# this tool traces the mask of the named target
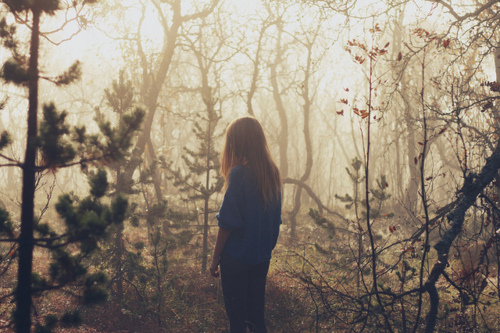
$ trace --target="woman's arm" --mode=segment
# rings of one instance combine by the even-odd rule
[[[219,229],[213,255],[212,262],[210,269],[210,272],[213,277],[219,277],[220,274],[218,269],[220,258],[220,256],[225,245],[231,233],[231,230],[225,229],[219,227]]]

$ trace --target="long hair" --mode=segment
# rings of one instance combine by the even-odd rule
[[[231,169],[237,165],[244,165],[255,172],[259,188],[266,206],[275,201],[279,201],[281,194],[281,178],[279,170],[271,156],[262,127],[258,121],[252,117],[246,116],[234,120],[229,126],[226,132],[226,136],[221,161],[221,172],[224,177],[226,188]]]

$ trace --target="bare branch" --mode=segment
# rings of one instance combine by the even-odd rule
[[[489,9],[495,5],[495,4],[500,3],[500,0],[493,0],[488,2],[481,6],[473,12],[468,13],[464,15],[460,15],[456,12],[451,4],[446,2],[443,0],[426,0],[433,3],[437,3],[448,9],[449,13],[459,22],[461,22],[469,18],[478,16],[484,11]]]

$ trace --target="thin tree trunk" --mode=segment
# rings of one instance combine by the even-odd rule
[[[405,121],[408,133],[407,140],[407,160],[409,171],[409,179],[405,201],[405,205],[410,212],[415,212],[417,205],[418,179],[418,170],[416,165],[414,161],[417,156],[417,152],[415,146],[415,137],[414,120],[412,116],[412,109],[407,99],[408,98],[406,93],[403,93],[405,97],[405,103],[406,105],[404,110],[405,114]]]
[[[303,112],[303,131],[306,150],[306,164],[304,172],[300,180],[302,182],[306,182],[309,178],[311,173],[313,162],[313,158],[312,145],[310,131],[310,116],[312,103],[309,90],[309,80],[312,70],[312,55],[314,43],[314,39],[305,45],[307,49],[307,63],[306,68],[304,71],[304,80],[302,83],[302,89],[301,96],[304,101],[302,110]],[[291,236],[292,242],[296,237],[296,232],[297,220],[296,218],[300,210],[301,204],[302,187],[298,187],[295,194],[294,206],[290,214]]]
[[[157,171],[159,170],[155,169],[157,170],[153,170],[152,178],[153,182],[153,186],[154,188],[157,201],[159,203],[163,201],[163,192],[161,186],[161,176]],[[147,143],[149,155],[151,159],[151,162],[156,161],[158,160],[157,156],[155,152],[153,144],[151,139],[150,136]]]
[[[124,177],[126,183],[130,182],[133,176],[134,171],[140,163],[140,158],[144,152],[147,143],[150,139],[150,134],[155,115],[158,98],[171,63],[172,58],[174,54],[179,29],[182,23],[180,0],[177,0],[172,4],[173,12],[172,26],[168,27],[164,21],[165,42],[163,50],[164,53],[154,77],[155,77],[150,86],[148,82],[144,83],[148,86],[144,91],[145,95],[145,104],[147,105],[148,113],[143,124],[143,129],[137,141],[134,149],[132,153],[133,157],[125,168]]]
[[[123,236],[123,225],[119,225],[115,236],[116,261],[115,264],[115,271],[117,275],[116,285],[117,289],[117,298],[120,303],[123,299],[123,280],[122,276],[123,256],[124,251]]]
[[[497,83],[500,83],[500,47],[497,47],[495,50],[495,59],[496,75],[496,79]]]
[[[427,193],[425,181],[425,164],[428,150],[427,131],[427,121],[424,96],[425,88],[425,64],[426,54],[424,49],[422,64],[422,86],[420,95],[421,99],[423,127],[423,143],[420,166],[420,195],[424,212],[425,219],[424,230],[424,237],[425,239],[423,244],[424,250],[422,254],[419,277],[419,288],[422,289],[424,276],[425,263],[428,251],[426,251],[429,241],[429,216],[427,200]],[[422,307],[422,293],[419,293],[417,313],[414,327],[414,331],[417,331],[420,314]],[[437,290],[429,290],[429,296],[434,298],[434,292],[437,296]]]
[[[257,83],[259,75],[259,69],[261,54],[262,45],[262,41],[265,32],[269,25],[267,22],[264,22],[262,27],[261,27],[256,51],[255,58],[253,62],[253,69],[252,78],[250,86],[250,89],[248,93],[246,102],[247,106],[247,110],[250,115],[254,116],[253,106],[252,101],[254,96],[257,89]]]
[[[32,265],[34,242],[33,238],[34,220],[35,173],[36,145],[37,130],[38,122],[37,118],[38,102],[38,78],[39,30],[41,11],[34,5],[32,10],[33,18],[33,22],[30,47],[29,74],[29,99],[28,120],[27,143],[23,168],[23,177],[21,223],[21,231],[19,239],[18,283],[16,291],[16,308],[15,319],[16,329],[18,333],[29,333],[31,328],[31,308],[32,304],[31,291],[31,285]]]
[[[374,82],[375,72],[374,74],[375,65],[372,57],[370,57],[369,78],[369,94],[368,107],[367,128],[366,141],[365,164],[365,190],[366,212],[366,221],[368,234],[370,242],[372,273],[372,284],[373,292],[375,295],[381,312],[385,320],[386,328],[389,332],[393,332],[387,313],[385,311],[384,305],[378,291],[377,276],[377,255],[374,236],[370,219],[371,210],[369,197],[370,191],[369,192],[370,176],[370,161],[371,139],[371,118],[373,106]],[[374,37],[372,37],[372,51],[374,47]]]
[[[281,40],[282,28],[280,24],[277,24],[278,32],[276,50],[276,57],[274,62],[270,66],[270,79],[272,87],[273,96],[280,119],[281,128],[278,142],[280,150],[280,171],[283,177],[288,177],[288,120],[286,111],[281,96],[281,92],[279,87],[277,69],[282,60],[282,51]]]
[[[208,122],[207,139],[206,172],[206,180],[205,184],[206,192],[204,200],[204,219],[203,240],[202,263],[202,273],[206,272],[207,267],[208,255],[208,234],[209,224],[208,226],[209,214],[208,210],[209,208],[209,201],[210,197],[209,193],[210,181],[210,157],[211,153],[210,151],[212,135],[212,127],[211,129],[212,115],[213,111],[209,109]]]

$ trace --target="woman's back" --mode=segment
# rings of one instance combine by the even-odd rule
[[[221,208],[217,216],[219,227],[232,230],[231,236],[229,237],[225,246],[223,252],[233,259],[238,260],[246,264],[257,264],[269,260],[278,238],[281,221],[281,203],[279,199],[274,201],[267,205],[265,203],[257,183],[257,179],[255,173],[248,168],[242,165],[237,165],[231,171],[229,177],[228,185]]]

